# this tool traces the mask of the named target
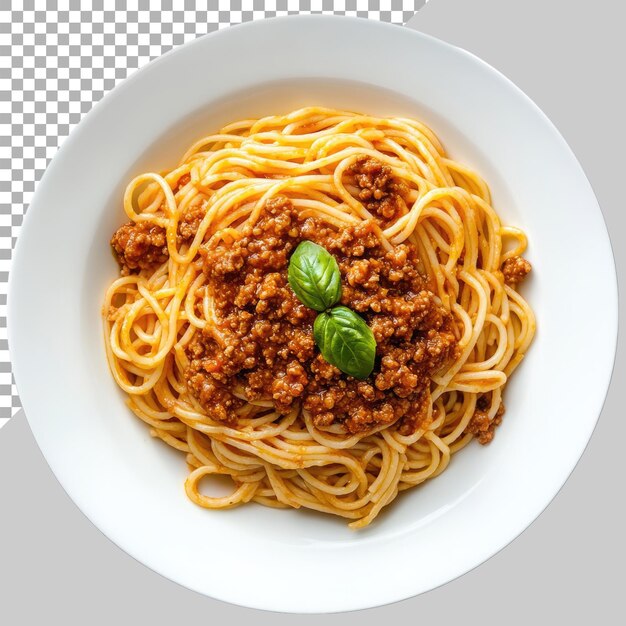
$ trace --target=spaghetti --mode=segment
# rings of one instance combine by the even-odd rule
[[[418,121],[405,118],[381,118],[312,106],[285,115],[235,122],[195,143],[171,172],[142,174],[130,182],[124,195],[124,209],[130,221],[115,234],[113,242],[123,274],[108,287],[103,310],[106,352],[111,371],[134,413],[150,426],[151,434],[185,454],[190,471],[184,487],[190,500],[203,507],[220,510],[252,501],[275,507],[303,507],[348,518],[352,528],[366,527],[397,494],[443,472],[453,455],[475,437],[489,442],[503,412],[502,391],[527,350],[535,332],[534,314],[516,288],[531,267],[521,256],[528,242],[522,230],[502,225],[491,204],[489,187],[470,169],[448,158],[434,133]],[[344,405],[328,403],[323,414],[313,397],[325,399],[328,389],[314,386],[308,400],[300,395],[319,368],[300,356],[303,382],[291,396],[250,391],[256,356],[226,376],[230,353],[220,342],[233,328],[238,314],[227,289],[220,299],[219,275],[242,290],[262,270],[223,263],[232,250],[264,237],[282,255],[308,229],[312,238],[324,236],[332,253],[339,255],[343,278],[364,285],[360,272],[345,273],[345,268],[360,268],[369,253],[376,268],[399,258],[405,266],[386,270],[378,289],[410,303],[426,297],[438,320],[436,328],[410,328],[402,342],[388,348],[413,347],[411,364],[406,364],[404,378],[382,375],[394,363],[381,339],[378,348],[379,371],[358,390],[378,405],[358,398],[357,382],[333,370],[327,376],[343,389]],[[220,474],[233,478],[234,491],[226,497],[205,496],[199,487],[203,477]],[[432,352],[425,386],[418,387],[415,362],[425,349]],[[288,323],[300,328],[303,346],[311,332],[306,312]],[[240,306],[248,323],[241,335],[249,344],[256,310]],[[283,234],[265,231],[288,212],[291,220]],[[352,248],[331,248],[343,233],[352,233]],[[373,238],[369,251],[356,251],[360,236]],[[408,286],[407,276],[425,286],[417,295]],[[273,282],[281,281],[281,268],[273,267]],[[224,310],[234,315],[225,327]],[[348,408],[352,397],[361,412]]]

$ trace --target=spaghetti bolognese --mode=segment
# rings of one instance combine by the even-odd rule
[[[151,434],[185,454],[190,471],[184,489],[193,502],[207,508],[228,508],[252,501],[275,507],[303,507],[342,516],[356,529],[368,525],[397,494],[443,472],[453,455],[473,438],[489,443],[503,415],[502,391],[532,342],[535,326],[534,313],[516,289],[531,267],[522,256],[528,243],[522,230],[503,225],[493,208],[488,187],[476,173],[447,156],[435,134],[421,122],[406,118],[382,118],[311,106],[283,115],[236,122],[194,143],[174,170],[138,175],[126,188],[123,207],[129,220],[110,240],[122,274],[107,289],[103,311],[107,357],[114,377],[133,412],[149,426]],[[230,476],[236,488],[226,497],[207,496],[199,489],[202,478],[218,474]]]

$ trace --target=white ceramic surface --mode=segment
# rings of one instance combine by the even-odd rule
[[[458,48],[401,27],[349,18],[308,16],[269,20],[232,28],[182,46],[137,72],[94,107],[66,141],[45,174],[29,209],[13,262],[9,302],[10,345],[17,384],[34,435],[54,473],[80,509],[115,543],[146,565],[177,582],[212,597],[247,606],[281,611],[320,612],[365,608],[403,599],[441,585],[483,562],[522,532],[554,497],[581,455],[599,416],[611,374],[617,334],[617,299],[615,270],[608,236],[597,201],[576,159],[553,125],[521,91],[487,64]],[[250,505],[224,512],[203,511],[187,500],[182,487],[187,471],[183,457],[149,436],[147,428],[132,416],[106,367],[99,312],[106,284],[117,274],[107,241],[123,218],[121,199],[126,182],[138,172],[172,166],[192,140],[237,119],[287,111],[308,104],[324,104],[378,114],[409,115],[421,118],[436,131],[453,157],[476,168],[491,186],[496,208],[505,221],[525,228],[530,240],[528,255],[535,269],[523,292],[537,314],[538,332],[533,347],[506,390],[507,413],[492,446],[471,445],[455,456],[443,476],[400,496],[370,528],[351,532],[342,520],[302,511],[281,511]],[[588,306],[589,289],[602,307]]]

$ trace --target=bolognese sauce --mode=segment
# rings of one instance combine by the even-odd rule
[[[201,250],[209,290],[213,299],[221,341],[216,339],[211,331],[196,334],[189,347],[190,365],[186,378],[191,389],[211,418],[236,423],[236,413],[224,410],[224,395],[228,395],[230,409],[238,404],[231,390],[242,387],[248,400],[272,399],[278,413],[286,414],[300,401],[318,428],[340,423],[351,433],[398,421],[402,433],[414,432],[424,414],[423,394],[428,394],[431,376],[456,355],[456,340],[449,316],[418,272],[414,249],[403,244],[386,253],[375,233],[377,226],[373,219],[337,232],[317,218],[302,218],[286,197],[269,199],[256,225],[244,227],[242,238],[230,244],[205,245]],[[355,380],[324,360],[314,343],[312,326],[317,313],[301,303],[288,285],[287,270],[290,255],[301,240],[309,240],[323,246],[337,259],[343,280],[342,304],[355,310],[367,321],[377,342],[377,366],[366,380]]]
[[[317,217],[303,217],[285,195],[267,200],[255,225],[245,224],[240,239],[230,242],[208,240],[200,249],[207,289],[214,303],[217,330],[198,331],[186,349],[190,364],[184,375],[189,389],[210,418],[237,427],[239,409],[248,401],[271,400],[281,416],[300,406],[307,410],[318,428],[339,425],[348,432],[356,433],[395,423],[401,434],[408,435],[418,429],[428,412],[431,377],[458,356],[458,344],[451,318],[418,269],[419,264],[415,247],[401,244],[385,251],[377,234],[382,226],[406,212],[405,188],[393,178],[390,168],[374,158],[359,157],[349,169],[361,200],[374,217],[338,231]],[[314,241],[336,257],[342,276],[342,303],[362,315],[377,340],[375,371],[365,380],[354,379],[323,359],[313,339],[313,324],[316,312],[302,304],[289,286],[287,272],[290,255],[302,240]],[[168,259],[164,229],[146,222],[124,224],[114,235],[111,242],[124,274],[153,267]],[[481,443],[489,442],[504,410],[502,405],[494,421],[478,408],[466,431],[476,435]],[[196,206],[183,213],[178,228],[178,241],[191,242],[204,215],[203,206]],[[519,256],[506,261],[502,270],[507,283],[520,282],[530,270],[530,264]]]

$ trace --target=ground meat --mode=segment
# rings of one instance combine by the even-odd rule
[[[505,261],[502,266],[502,270],[506,284],[513,286],[522,281],[531,270],[532,266],[527,260],[520,256],[513,256]]]
[[[472,434],[483,445],[488,443],[495,437],[495,429],[502,421],[502,417],[505,411],[504,404],[501,402],[492,420],[490,420],[486,410],[490,406],[485,401],[484,395],[477,403],[477,407],[469,423],[464,432]]]
[[[178,239],[180,243],[189,243],[193,240],[202,221],[206,213],[205,207],[201,204],[187,208],[181,215],[178,225]]]
[[[409,191],[406,185],[393,177],[391,168],[377,159],[362,155],[347,171],[349,175],[353,176],[355,185],[360,189],[358,196],[360,200],[368,210],[378,217],[383,227],[394,221],[407,210],[404,200]]]
[[[272,398],[278,413],[283,414],[302,404],[318,427],[340,424],[349,432],[360,432],[382,424],[396,423],[403,435],[414,432],[428,413],[430,377],[458,354],[450,318],[418,272],[415,248],[400,244],[387,253],[374,235],[380,223],[368,221],[338,232],[317,218],[302,218],[285,196],[269,199],[255,226],[245,226],[242,238],[231,244],[206,242],[200,249],[208,286],[214,301],[215,316],[225,345],[219,344],[210,332],[197,332],[187,350],[191,363],[186,373],[188,387],[212,419],[235,423],[234,411],[242,402],[231,393],[236,387],[250,400]],[[307,238],[323,246],[336,257],[342,276],[343,291],[341,303],[359,312],[371,328],[377,341],[376,365],[371,375],[364,381],[354,379],[323,360],[313,340],[312,327],[317,313],[300,303],[286,280],[289,257],[299,242]],[[374,188],[386,187],[389,175],[375,166],[363,166],[361,176],[373,176]]]
[[[137,223],[129,222],[120,227],[114,234],[111,240],[111,246],[120,265],[122,276],[127,275],[140,270],[147,269],[151,270],[168,260],[168,253],[165,229],[149,222],[142,221]]]

